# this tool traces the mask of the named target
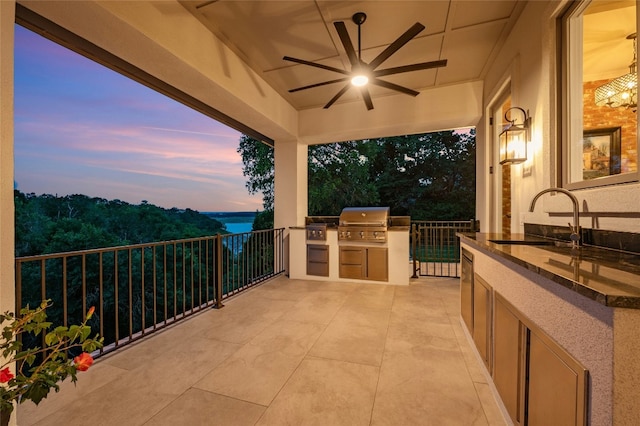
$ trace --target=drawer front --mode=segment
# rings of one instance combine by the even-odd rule
[[[339,278],[356,279],[361,279],[364,277],[363,270],[364,270],[363,265],[350,265],[340,264],[339,271]]]
[[[340,265],[357,265],[362,266],[364,263],[364,248],[359,248],[341,247],[339,254]]]
[[[307,262],[329,262],[329,247],[325,245],[307,245]]]

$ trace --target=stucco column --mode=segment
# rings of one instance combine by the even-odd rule
[[[276,141],[274,154],[275,164],[275,186],[274,190],[275,200],[274,226],[277,228],[295,226],[303,226],[305,217],[307,216],[308,200],[307,184],[308,180],[308,146],[294,141]]]
[[[289,250],[289,226],[304,226],[304,220],[307,215],[308,207],[308,193],[307,189],[308,177],[308,146],[295,140],[277,140],[275,144],[274,156],[275,162],[274,205],[274,228],[285,228],[285,269],[289,272]]]
[[[14,183],[14,145],[13,122],[14,88],[14,37],[15,5],[14,1],[0,1],[0,311],[14,310],[15,300],[14,249],[14,199],[13,195]]]
[[[14,181],[14,147],[13,118],[14,92],[14,37],[15,5],[14,1],[0,1],[0,312],[13,311],[15,307],[14,240],[15,227],[14,222],[14,199],[13,195]],[[9,419],[12,426],[16,424],[16,413]]]

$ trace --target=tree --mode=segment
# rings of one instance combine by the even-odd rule
[[[253,139],[245,135],[241,135],[239,145],[237,152],[241,154],[243,165],[243,175],[248,178],[246,186],[250,194],[256,194],[260,191],[263,195],[263,206],[264,210],[273,210],[274,202],[274,178],[275,174],[274,167],[274,152],[273,148],[255,139]]]
[[[217,220],[193,210],[166,209],[144,202],[139,205],[134,205],[118,200],[109,200],[76,194],[61,197],[45,194],[38,196],[34,194],[24,194],[17,190],[14,191],[16,226],[16,240],[15,251],[16,257],[134,244],[207,236],[224,233],[224,225]]]
[[[308,195],[309,203],[308,210],[310,215],[339,215],[344,206],[371,206],[378,205],[380,201],[375,181],[369,178],[374,172],[371,160],[376,154],[379,149],[376,143],[368,141],[355,142],[354,141],[332,144],[309,146],[308,183]]]
[[[408,135],[360,141],[353,141],[313,146],[309,146],[308,209],[310,215],[338,215],[345,206],[389,206],[393,215],[409,215],[415,220],[451,220],[470,219],[475,217],[475,132],[472,128],[468,132],[448,131],[417,135]],[[243,174],[248,177],[247,187],[251,193],[264,192],[265,210],[273,208],[273,185],[274,181],[273,150],[243,135],[238,152],[242,154],[244,165]]]

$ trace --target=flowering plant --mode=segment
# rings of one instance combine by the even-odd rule
[[[0,323],[2,330],[0,337],[0,409],[3,413],[11,413],[13,409],[13,402],[21,403],[25,400],[30,400],[37,404],[48,395],[51,389],[59,392],[59,383],[71,376],[71,382],[77,382],[76,371],[85,371],[93,364],[93,357],[89,354],[102,346],[103,338],[89,338],[92,328],[86,324],[94,312],[93,306],[88,312],[85,319],[80,325],[60,326],[48,331],[53,323],[47,321],[46,309],[51,306],[50,300],[44,300],[37,309],[22,308],[19,317],[9,311],[0,315]],[[29,333],[36,337],[44,334],[44,344],[42,348],[38,347],[25,349],[19,336],[24,333]],[[68,351],[73,348],[80,348],[82,353],[76,357],[70,358]],[[13,363],[17,364],[15,374],[10,368]]]

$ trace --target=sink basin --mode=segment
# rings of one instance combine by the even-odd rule
[[[487,240],[496,244],[507,245],[522,245],[543,246],[550,246],[555,245],[555,241],[543,240],[522,240],[492,239]]]

